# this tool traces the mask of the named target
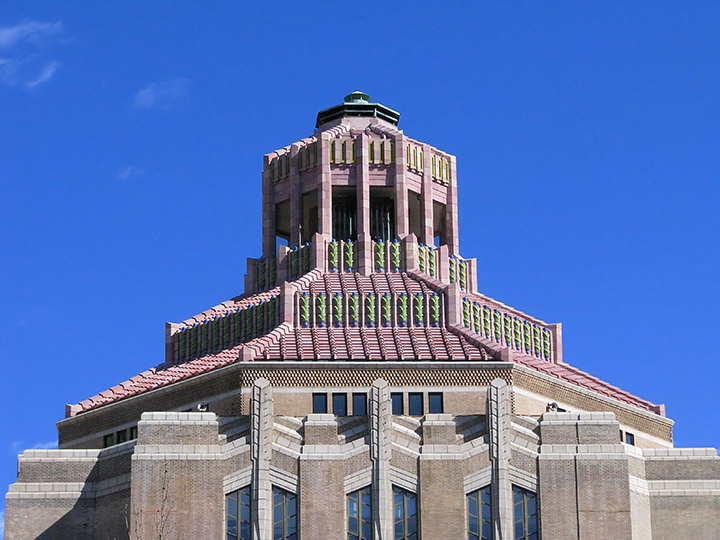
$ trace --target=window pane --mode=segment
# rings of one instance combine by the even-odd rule
[[[443,397],[442,393],[429,393],[429,414],[439,414],[443,413]]]
[[[404,414],[403,405],[403,393],[391,393],[392,409],[392,415],[400,415]]]
[[[367,399],[366,394],[362,393],[353,393],[353,415],[367,415]]]
[[[346,394],[342,393],[334,393],[333,396],[333,414],[337,416],[347,416],[347,398]]]
[[[327,413],[327,395],[323,393],[313,393],[313,413],[322,414]]]
[[[423,416],[423,393],[409,393],[409,414],[412,416]]]
[[[515,540],[538,540],[538,530],[537,501],[536,494],[516,486],[513,486],[514,502]]]
[[[468,534],[470,538],[475,538],[478,540],[492,540],[491,523],[490,486],[478,490],[467,495],[468,509]]]
[[[250,520],[250,516],[249,495],[250,487],[248,486],[240,490],[235,491],[226,495],[226,509],[227,507],[226,531],[228,540],[250,540],[250,530],[249,526]]]

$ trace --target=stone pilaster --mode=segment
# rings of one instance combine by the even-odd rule
[[[618,440],[619,426],[613,413],[597,412],[593,413],[544,413],[541,422],[541,453],[539,457],[540,519],[544,536],[559,540],[591,540],[599,538],[611,538],[615,540],[632,540],[628,457]]]
[[[302,186],[297,165],[297,156],[299,145],[296,143],[291,146],[289,151],[290,155],[290,186],[291,191],[290,204],[290,237],[289,246],[300,246],[302,242],[301,226],[302,222]]]
[[[357,185],[357,189],[356,196],[357,200],[358,246],[357,258],[359,272],[365,275],[369,275],[373,271],[372,258],[372,243],[370,233],[370,191],[369,168],[369,138],[367,134],[363,133],[358,136],[356,141],[357,153],[356,171]]]
[[[141,420],[138,424],[138,437],[131,463],[131,503],[128,517],[131,538],[156,538],[160,537],[203,538],[210,540],[221,540],[223,536],[223,494],[222,490],[224,470],[218,432],[218,423],[214,413],[147,412],[142,414]]]
[[[329,158],[330,146],[330,142],[326,133],[321,135],[315,144],[319,146],[318,151],[319,166],[318,179],[318,232],[332,239],[332,196],[331,167]]]
[[[273,406],[272,388],[266,379],[261,378],[256,380],[252,388],[251,411],[251,446],[252,480],[251,484],[252,498],[251,510],[252,514],[252,540],[272,540],[272,487],[270,479],[270,463],[272,456]]]
[[[271,256],[275,255],[276,249],[276,224],[274,187],[269,172],[269,160],[267,155],[263,160],[262,187],[262,247],[264,256]]]
[[[304,445],[299,464],[300,488],[299,507],[300,529],[304,538],[320,538],[330,540],[345,540],[345,515],[344,468],[337,458],[340,454],[338,443],[338,427],[334,414],[309,414],[304,425]]]
[[[465,499],[464,495],[462,457],[457,442],[455,423],[451,414],[427,414],[422,424],[423,446],[418,465],[419,487],[418,501],[422,514],[420,521],[421,538],[439,538],[465,539]]]
[[[495,540],[510,540],[514,538],[513,529],[513,505],[512,486],[510,478],[510,465],[511,451],[510,447],[511,419],[511,409],[510,390],[506,382],[501,379],[494,379],[488,389],[488,419],[491,463],[492,469],[492,501],[494,536]]]
[[[459,257],[459,233],[458,210],[457,187],[457,181],[456,160],[455,156],[450,156],[450,178],[448,178],[447,196],[447,200],[445,212],[446,224],[446,241],[449,248],[449,253]]]
[[[407,169],[405,148],[406,142],[401,132],[394,136],[395,156],[393,156],[395,177],[395,196],[396,238],[403,240],[409,233],[408,192],[406,180]]]
[[[424,244],[430,246],[434,246],[434,225],[433,206],[431,158],[431,148],[427,145],[422,145],[423,155],[422,188],[421,200],[422,202],[422,232],[420,240]]]
[[[392,414],[389,385],[386,381],[379,379],[372,384],[370,396],[370,413],[369,418],[371,438],[371,452],[373,487],[372,493],[373,501],[373,539],[378,540],[393,540],[393,503],[392,486],[389,475],[391,454]]]

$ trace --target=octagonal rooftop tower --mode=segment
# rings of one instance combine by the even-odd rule
[[[311,240],[317,232],[322,239],[358,242],[403,240],[412,233],[423,244],[429,246],[447,246],[450,254],[458,255],[457,198],[454,156],[406,136],[397,127],[400,114],[381,104],[371,102],[367,94],[355,92],[345,97],[345,103],[318,112],[315,134],[265,156],[263,178],[263,255],[275,254],[277,240],[291,246],[299,246]],[[368,273],[368,260],[362,259],[358,265],[359,272]]]

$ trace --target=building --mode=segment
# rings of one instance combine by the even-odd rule
[[[265,156],[263,170],[263,257],[248,260],[245,293],[178,324],[167,324],[165,362],[77,405],[69,405],[59,424],[59,450],[27,450],[19,457],[18,477],[6,497],[6,539],[175,538],[187,539],[422,540],[603,540],[716,539],[720,537],[720,460],[715,449],[676,449],[664,408],[608,384],[563,362],[561,324],[549,324],[477,292],[477,260],[460,257],[455,157],[398,131],[399,114],[356,91],[341,104],[319,112],[315,134]]]

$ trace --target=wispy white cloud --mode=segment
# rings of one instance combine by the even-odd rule
[[[125,180],[133,177],[137,177],[143,175],[144,171],[134,166],[121,166],[115,174],[115,178],[119,180]]]
[[[28,88],[33,88],[46,82],[50,80],[60,66],[60,62],[56,61],[51,61],[44,66],[36,78],[27,82],[26,84]]]
[[[38,46],[44,45],[54,37],[60,35],[63,30],[63,25],[61,21],[53,23],[31,20],[27,20],[13,26],[8,26],[0,28],[0,48],[7,48],[25,42]]]
[[[188,99],[188,79],[184,78],[177,78],[159,82],[152,83],[135,94],[132,105],[136,108],[148,110],[159,109],[167,109],[174,105],[184,102]]]
[[[58,441],[54,440],[55,441],[50,441],[37,443],[29,449],[57,449],[58,447]]]
[[[45,46],[59,38],[63,32],[62,22],[51,23],[32,20],[28,20],[13,26],[0,27],[0,51],[4,52],[0,60],[0,83],[9,86],[17,86],[33,89],[49,81],[55,74],[61,65],[59,61],[50,58]]]

